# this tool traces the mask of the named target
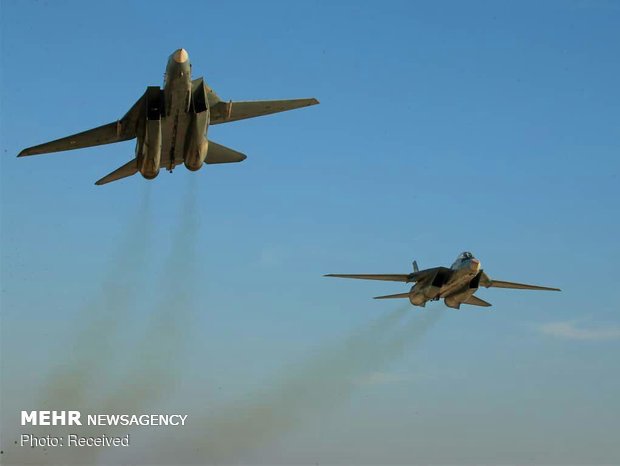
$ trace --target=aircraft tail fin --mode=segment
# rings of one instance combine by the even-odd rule
[[[416,260],[414,260],[413,263],[413,269],[414,273],[415,273],[419,272],[419,268]]]
[[[405,298],[409,298],[409,293],[402,293],[398,294],[388,295],[374,297],[373,299],[392,299]]]
[[[205,163],[209,164],[232,163],[236,162],[240,162],[246,159],[248,157],[246,155],[209,140],[209,143]]]
[[[138,160],[134,159],[129,162],[115,170],[99,180],[94,184],[101,185],[127,177],[135,175],[138,171],[137,165],[137,161]]]
[[[192,80],[192,91],[194,92],[202,87],[203,87],[206,92],[206,96],[208,103],[209,107],[213,107],[217,105],[221,100],[220,98],[208,84],[204,81],[203,77]]]
[[[484,307],[489,307],[492,305],[491,304],[473,295],[463,302],[463,304],[467,304],[472,305]]]

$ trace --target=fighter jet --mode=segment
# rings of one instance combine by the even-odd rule
[[[209,164],[240,162],[247,158],[244,154],[228,148],[207,139],[208,126],[310,106],[320,103],[314,98],[259,101],[224,101],[200,78],[192,80],[190,59],[187,51],[181,48],[172,53],[167,63],[163,90],[158,86],[149,86],[146,91],[120,120],[70,136],[25,149],[17,156],[20,157],[83,148],[129,140],[136,138],[135,158],[99,180],[94,184],[101,185],[140,173],[146,180],[157,177],[161,166],[170,171],[182,163],[191,171],[199,170],[204,163]]]
[[[423,270],[419,270],[417,262],[413,261],[413,273],[407,274],[329,274],[324,276],[331,277],[391,281],[410,283],[415,283],[408,293],[395,294],[375,297],[374,299],[408,298],[412,305],[424,307],[428,301],[436,301],[443,299],[446,306],[452,308],[459,309],[461,304],[489,307],[491,304],[473,295],[480,286],[488,287],[519,289],[561,291],[560,289],[495,280],[491,279],[482,269],[480,261],[473,256],[471,252],[463,252],[457,258],[450,268],[438,267]]]

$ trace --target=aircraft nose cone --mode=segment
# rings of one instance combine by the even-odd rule
[[[478,271],[480,268],[480,261],[476,259],[471,259],[470,264],[470,268],[474,271]]]
[[[174,61],[180,64],[185,63],[188,59],[188,54],[186,50],[182,48],[177,50],[173,53],[173,57]]]

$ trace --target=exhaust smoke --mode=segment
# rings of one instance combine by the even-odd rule
[[[405,353],[420,344],[421,340],[443,315],[443,311],[434,310],[411,316],[403,326],[399,325],[405,314],[412,309],[408,305],[384,316],[342,341],[327,347],[294,370],[286,370],[279,381],[274,381],[264,392],[255,394],[250,400],[230,405],[205,415],[199,423],[192,423],[200,437],[193,440],[193,444],[170,458],[171,461],[195,463],[204,462],[215,464],[240,461],[257,448],[266,445],[300,425],[305,420],[329,415],[333,409],[346,402],[359,384],[360,380],[380,370]],[[187,459],[187,452],[195,453],[196,457]]]

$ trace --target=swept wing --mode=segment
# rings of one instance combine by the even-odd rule
[[[409,293],[399,293],[401,294],[396,294],[380,296],[375,297],[372,299],[394,299],[405,298],[409,298]]]
[[[347,278],[356,279],[375,280],[386,281],[407,282],[411,281],[411,274],[327,274],[326,277]]]
[[[525,284],[514,282],[503,281],[497,280],[493,280],[487,275],[483,273],[480,281],[480,285],[488,288],[490,287],[503,288],[514,289],[537,290],[557,291],[561,291],[559,288],[547,287],[542,286]]]
[[[136,137],[137,126],[139,118],[143,111],[143,95],[120,120],[79,133],[35,146],[27,148],[21,151],[18,157],[36,155],[83,148],[119,142],[132,139]]]
[[[305,98],[303,99],[277,100],[257,101],[232,101],[226,102],[220,101],[212,105],[210,109],[210,125],[241,120],[305,107],[315,105],[320,102],[314,98]]]
[[[355,279],[376,280],[384,281],[407,282],[414,282],[423,281],[427,279],[431,279],[437,275],[437,273],[452,273],[451,269],[443,267],[435,267],[418,271],[408,274],[327,274],[326,277],[347,278]]]

